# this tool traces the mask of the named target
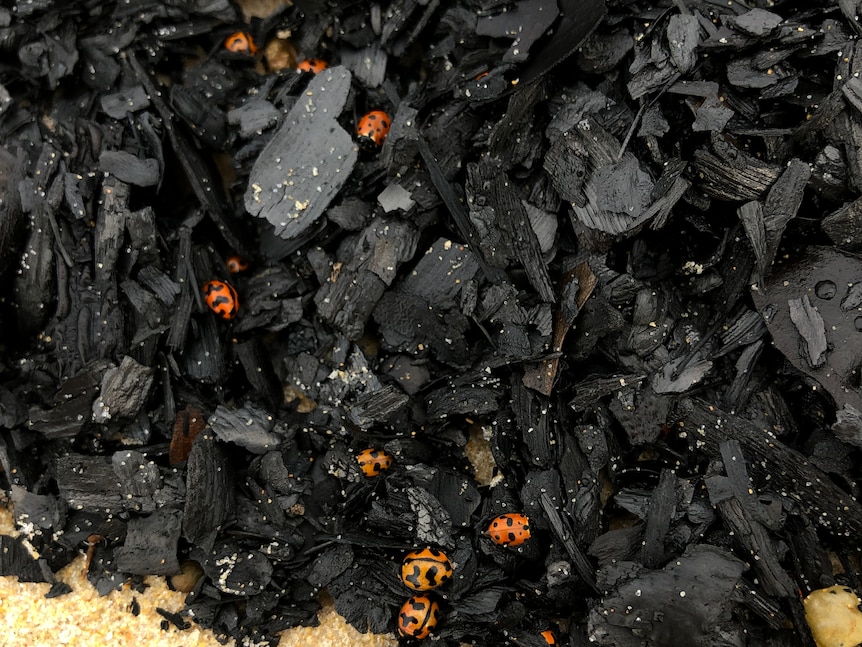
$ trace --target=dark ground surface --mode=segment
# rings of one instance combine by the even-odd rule
[[[401,556],[419,545],[445,550],[456,576],[434,594],[443,608],[435,644],[545,645],[538,632],[553,626],[564,645],[811,646],[800,596],[834,582],[859,588],[862,306],[862,86],[855,3],[547,0],[319,4],[305,1],[248,24],[227,0],[123,3],[34,0],[0,8],[0,253],[3,281],[0,410],[0,479],[42,558],[34,563],[17,540],[2,536],[1,573],[46,582],[96,534],[90,578],[104,592],[145,574],[170,574],[191,559],[205,572],[188,601],[197,621],[223,635],[263,642],[284,627],[313,622],[319,593],[326,588],[340,613],[361,631],[394,632],[397,611],[410,593],[398,578]],[[495,546],[483,531],[503,511],[528,514],[533,537],[519,548]],[[386,110],[395,122],[381,150],[360,151],[353,136],[357,119],[373,108]],[[238,293],[239,314],[228,322],[208,311],[200,286],[211,279],[229,280]],[[497,465],[491,485],[476,482],[464,446],[485,435]],[[318,75],[273,69],[278,47],[331,65]],[[395,463],[378,477],[364,477],[353,456],[369,446],[387,450]],[[224,39],[239,28],[247,30],[261,49],[256,56],[225,51]],[[249,269],[230,276],[224,261],[241,255]]]

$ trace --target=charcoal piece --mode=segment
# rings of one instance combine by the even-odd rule
[[[315,591],[319,591],[331,583],[336,578],[349,569],[354,560],[354,552],[350,544],[340,544],[323,551],[314,560],[310,570],[306,576],[306,579]]]
[[[146,401],[154,379],[154,369],[141,365],[129,356],[125,356],[119,367],[108,368],[102,379],[100,395],[93,403],[92,410],[93,420],[98,423],[103,423],[113,419],[131,418],[136,416]]]
[[[45,304],[49,304],[54,301],[56,286],[56,276],[54,266],[56,261],[55,246],[55,232],[51,224],[51,213],[55,207],[42,198],[30,209],[24,208],[30,211],[30,229],[25,246],[27,250],[27,262],[21,263],[13,282],[14,297],[18,327],[23,333],[28,334],[42,327],[46,314]],[[25,180],[18,189],[22,194],[23,202]]]
[[[100,385],[110,365],[106,360],[94,360],[75,375],[65,380],[51,401],[52,408],[47,410],[31,406],[29,413],[29,427],[51,439],[75,436],[92,418],[92,408]]]
[[[244,138],[249,138],[263,131],[276,124],[281,114],[270,102],[263,100],[247,102],[227,113],[227,120],[229,124],[239,126],[240,136]]]
[[[529,84],[541,77],[576,51],[599,25],[605,16],[607,11],[605,0],[560,0],[561,17],[548,40],[539,50],[534,52],[520,74],[519,81],[523,84]]]
[[[103,111],[111,117],[118,120],[122,120],[126,118],[128,114],[146,109],[151,104],[144,89],[140,84],[123,88],[114,93],[106,94],[101,97],[100,104]]]
[[[229,84],[228,75],[218,73],[224,69],[209,62],[197,78],[205,78],[207,87],[203,88],[192,85],[171,85],[168,92],[169,102],[176,115],[181,118],[190,126],[189,130],[202,142],[207,146],[218,149],[226,138],[226,116],[218,104],[213,102],[214,96],[212,90],[213,86],[223,89]],[[224,82],[219,84],[219,75]]]
[[[862,282],[862,263],[857,258],[827,247],[811,247],[802,249],[787,262],[773,267],[773,273],[764,284],[754,286],[751,291],[755,305],[766,323],[775,345],[795,367],[818,381],[835,400],[839,408],[847,404],[862,411],[862,394],[853,377],[862,360],[856,341],[859,332],[852,288]]]
[[[142,453],[135,451],[121,450],[114,453],[112,457],[112,464],[116,477],[119,481],[118,486],[125,499],[129,502],[134,502],[144,510],[152,510],[154,506],[152,498],[156,491],[162,487],[162,478],[158,468],[153,461],[148,460]]]
[[[408,212],[416,203],[411,197],[411,193],[398,184],[392,183],[387,186],[378,196],[377,200],[384,213],[388,213],[396,211]]]
[[[716,96],[710,96],[698,104],[695,109],[696,117],[692,125],[692,130],[700,132],[721,132],[734,115],[734,111],[730,108]]]
[[[223,540],[216,543],[202,565],[206,574],[221,592],[244,597],[254,595],[261,592],[270,582],[273,572],[273,567],[264,554],[257,550],[242,549],[237,542],[230,540]]]
[[[358,559],[328,584],[327,590],[333,597],[335,610],[349,623],[360,632],[384,633],[391,630],[393,610],[398,609],[404,601],[403,597],[392,593],[380,580],[379,573],[383,566],[378,559]]]
[[[722,141],[713,135],[711,150],[707,148],[698,149],[694,154],[694,168],[697,173],[698,185],[708,195],[722,200],[733,201],[758,199],[764,194],[780,175],[780,169],[773,165],[763,162],[735,147],[731,143]]]
[[[588,554],[596,559],[601,569],[616,562],[625,561],[632,561],[642,549],[644,528],[642,524],[629,527],[610,530],[599,536],[589,547]]]
[[[27,76],[33,78],[46,77],[49,86],[52,90],[57,88],[60,80],[71,74],[79,60],[79,54],[76,45],[76,30],[73,22],[61,22],[60,26],[53,29],[50,35],[43,33],[34,34],[35,38],[20,47],[18,57]]]
[[[599,593],[595,577],[595,571],[584,553],[574,540],[575,535],[571,527],[559,512],[558,503],[554,501],[556,494],[552,496],[549,492],[559,492],[558,486],[559,484],[553,472],[545,472],[542,480],[547,487],[537,489],[534,493],[538,498],[540,505],[535,507],[541,509],[546,517],[551,528],[557,539],[565,548],[579,576],[594,592]],[[535,514],[531,516],[531,523],[543,520]]]
[[[705,359],[692,359],[688,356],[682,356],[666,363],[659,372],[655,374],[651,382],[651,387],[656,394],[682,393],[702,382],[713,366],[713,361]]]
[[[261,328],[273,331],[279,331],[300,320],[303,316],[301,298],[287,298],[303,290],[304,286],[299,276],[281,266],[272,266],[255,273],[243,286],[242,305],[243,315],[235,325],[234,332],[241,333]]]
[[[386,422],[407,406],[410,400],[409,396],[393,385],[388,385],[376,390],[368,390],[358,398],[350,408],[349,415],[350,420],[360,429],[367,430],[376,424]]]
[[[339,205],[332,206],[327,210],[326,214],[329,221],[336,224],[347,231],[358,231],[364,228],[368,223],[370,219],[372,208],[368,203],[357,198],[345,198]],[[384,142],[384,151],[386,146]]]
[[[452,520],[446,508],[427,489],[416,487],[407,487],[406,493],[415,522],[415,535],[418,542],[449,548],[453,547],[452,530]]]
[[[498,410],[498,403],[499,393],[489,388],[468,386],[464,387],[442,387],[431,392],[426,398],[427,409],[429,418],[434,419],[441,419],[456,415],[464,415],[481,416]]]
[[[616,397],[609,403],[609,409],[624,428],[630,441],[635,445],[648,444],[656,440],[660,432],[660,423],[666,419],[670,406],[668,399],[651,388],[646,388],[637,382],[626,382],[625,386],[617,382]]]
[[[229,409],[223,405],[218,406],[207,422],[217,437],[222,441],[236,444],[255,454],[264,454],[278,446],[281,441],[281,436],[274,431],[276,421],[272,413],[247,401],[243,407],[233,410]]]
[[[362,49],[344,48],[340,50],[340,63],[350,71],[365,87],[376,88],[380,86],[386,78],[388,58],[387,52],[380,48],[378,44],[374,43]]]
[[[470,525],[472,516],[481,504],[482,498],[478,490],[470,479],[459,473],[449,470],[439,469],[436,473],[428,487],[429,492],[441,503],[448,513],[453,529],[465,528]]]
[[[99,170],[110,173],[122,181],[132,185],[144,187],[156,185],[162,179],[158,162],[153,159],[146,159],[142,160],[136,156],[124,151],[103,151],[99,157]]]
[[[25,540],[22,536],[14,538],[8,535],[0,535],[0,575],[17,577],[19,582],[41,582],[54,583],[54,576],[45,560],[35,558],[25,544]]]
[[[180,566],[177,557],[178,542],[180,537],[182,515],[181,511],[162,508],[145,517],[135,518],[129,521],[125,543],[114,550],[117,570],[138,575],[169,575],[179,572]]]
[[[788,303],[789,315],[799,335],[803,351],[802,355],[808,365],[812,369],[820,368],[825,363],[828,347],[823,317],[812,305],[807,294],[797,299],[790,299]]]
[[[138,328],[136,339],[140,336],[139,340],[151,336],[154,330],[167,329],[161,324],[167,317],[167,309],[162,306],[156,296],[136,282],[129,280],[119,284],[120,289],[129,300],[137,315],[136,323]]]
[[[651,644],[674,644],[683,647],[696,647],[706,644],[715,644],[721,632],[730,630],[733,592],[744,570],[744,563],[721,548],[707,545],[694,545],[663,569],[650,571],[630,562],[621,562],[599,570],[600,586],[608,590],[600,603],[589,612],[588,628],[595,644],[619,647],[640,645],[645,637]]]
[[[668,20],[666,31],[666,36],[669,46],[670,59],[679,72],[686,74],[692,70],[697,62],[697,50],[700,43],[700,28],[697,17],[691,14],[681,13],[672,15]]]
[[[555,432],[550,423],[548,414],[550,407],[550,402],[544,397],[531,391],[519,380],[517,376],[513,376],[511,391],[512,397],[511,406],[522,440],[527,448],[527,453],[533,466],[549,467],[556,457],[555,449],[559,442]]]
[[[183,373],[188,379],[195,380],[205,383],[215,383],[221,380],[226,369],[225,349],[219,339],[218,320],[208,312],[203,319],[197,321],[196,335],[190,335],[184,345],[184,351],[180,358]],[[185,291],[181,297],[181,304],[185,297]]]
[[[413,360],[409,357],[404,355],[400,355],[388,360],[385,366],[387,374],[395,380],[404,392],[413,397],[430,380],[430,373],[426,367],[421,363]]]
[[[482,237],[482,246],[493,251],[493,255],[486,254],[486,258],[497,267],[506,268],[509,264],[508,254],[519,260],[531,283],[545,301],[554,302],[555,298],[546,262],[542,256],[538,240],[530,222],[525,208],[509,177],[496,165],[488,163],[468,164],[467,195],[471,219]]]
[[[764,262],[768,266],[774,259],[781,239],[790,220],[796,216],[802,202],[804,190],[808,183],[811,173],[810,166],[801,160],[794,158],[788,162],[785,170],[770,189],[763,207],[764,223],[767,239],[767,248]],[[761,267],[762,274],[766,267]]]
[[[385,293],[374,309],[373,316],[379,327],[382,340],[387,348],[395,351],[414,353],[430,350],[441,361],[462,367],[471,353],[464,336],[469,326],[468,320],[461,312],[457,298],[463,288],[475,275],[478,269],[477,257],[464,246],[445,239],[438,239],[430,247],[411,273],[393,290]]]
[[[363,232],[356,238],[351,257],[339,268],[335,268],[329,279],[317,292],[315,300],[320,315],[352,340],[357,339],[361,336],[368,318],[387,287],[394,281],[399,265],[413,256],[418,242],[418,231],[408,223],[387,218],[375,218]]]
[[[476,27],[476,34],[480,36],[489,36],[497,38],[515,37],[512,43],[502,59],[506,63],[516,63],[526,61],[529,56],[529,51],[535,42],[554,22],[558,16],[557,4],[548,0],[527,0],[517,4],[513,10],[508,9],[496,14],[492,14],[478,20]]]
[[[66,507],[60,498],[54,495],[42,495],[33,493],[17,485],[11,484],[11,498],[14,507],[15,521],[18,527],[32,526],[43,529],[59,529],[64,526],[66,515]]]
[[[665,562],[665,540],[676,509],[676,490],[677,478],[672,471],[665,469],[661,474],[658,485],[651,495],[643,534],[642,561],[647,568],[657,568]]]
[[[850,406],[851,405],[846,405],[836,412],[836,421],[832,424],[831,428],[834,434],[843,442],[857,447],[862,448],[862,413]]]
[[[388,170],[390,176],[405,175],[418,155],[418,142],[419,138],[418,121],[419,114],[417,109],[409,105],[406,101],[402,101],[393,117],[389,134],[384,142],[380,155],[381,164]],[[328,213],[328,217],[332,220],[332,216]]]
[[[851,252],[862,250],[862,197],[845,204],[825,217],[822,222],[822,228],[836,246]]]
[[[735,27],[750,36],[761,37],[769,34],[779,26],[783,21],[782,17],[779,15],[760,8],[755,8],[738,16],[730,16],[724,23]]]
[[[577,66],[584,71],[599,74],[606,74],[616,67],[620,62],[633,48],[635,41],[630,32],[624,27],[608,32],[599,29],[589,37],[577,51]]]
[[[193,543],[198,544],[212,541],[217,530],[234,512],[234,480],[232,471],[224,452],[216,443],[214,436],[208,433],[203,433],[195,441],[187,463],[186,478],[187,493],[185,503],[183,521],[183,536]]]
[[[59,495],[71,509],[116,513],[122,511],[125,505],[111,462],[100,456],[88,456],[81,454],[68,454],[55,458],[55,465]],[[132,510],[136,505],[132,504]]]
[[[261,340],[253,339],[234,345],[235,354],[242,366],[247,380],[252,387],[265,401],[267,405],[274,408],[283,398],[282,390],[272,365],[271,359],[267,355],[260,341]]]
[[[141,268],[137,275],[137,279],[141,284],[145,286],[166,306],[172,306],[181,292],[181,286],[177,283],[173,281],[159,269],[151,265],[148,265]]]
[[[328,68],[313,78],[306,91],[285,118],[284,122],[257,158],[250,175],[248,188],[245,194],[245,206],[250,214],[267,219],[275,230],[276,235],[286,239],[296,238],[316,222],[347,180],[357,159],[357,149],[350,135],[335,121],[344,106],[350,88],[351,74],[343,67]]]
[[[703,451],[714,457],[720,456],[720,444],[728,440],[737,439],[747,458],[752,476],[756,480],[767,476],[771,489],[780,488],[794,498],[812,521],[832,531],[835,538],[848,540],[862,529],[862,506],[840,488],[825,474],[815,467],[800,453],[788,447],[756,425],[738,416],[727,413],[712,405],[696,399],[689,399],[684,402],[680,412],[685,430],[685,437],[689,443],[697,442]],[[770,442],[764,442],[765,433]]]

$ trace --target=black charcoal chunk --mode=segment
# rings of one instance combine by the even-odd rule
[[[264,454],[276,448],[281,441],[281,436],[274,431],[276,427],[276,420],[272,413],[247,401],[243,407],[232,410],[220,404],[207,422],[215,434],[221,441],[234,443],[256,454]]]
[[[129,153],[122,151],[103,151],[99,159],[100,169],[115,176],[122,181],[137,186],[145,187],[157,184],[160,179],[160,170],[158,162],[153,159],[141,159]]]
[[[163,508],[155,511],[148,516],[132,519],[128,525],[125,543],[113,550],[118,571],[141,575],[171,575],[179,572],[180,566],[177,556],[178,542],[180,537],[182,517],[182,511]]]
[[[183,520],[183,536],[195,543],[211,542],[218,528],[232,515],[234,508],[234,482],[233,475],[224,451],[217,445],[213,436],[207,433],[203,433],[196,438],[187,464],[186,483],[187,490]]]
[[[245,196],[245,205],[250,214],[267,219],[277,235],[289,240],[298,237],[321,217],[332,200],[349,177],[357,157],[357,148],[351,137],[336,121],[345,103],[351,80],[350,73],[344,67],[333,67],[315,76],[306,90],[286,117],[283,124],[258,157],[252,170]]]
[[[103,423],[113,419],[131,418],[136,416],[147,399],[154,380],[154,372],[152,368],[141,365],[129,356],[125,356],[119,367],[113,367],[106,370],[102,379],[100,396],[93,402],[92,413],[94,422]]]

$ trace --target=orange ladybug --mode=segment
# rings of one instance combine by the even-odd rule
[[[237,292],[231,285],[226,282],[219,280],[211,280],[204,284],[203,289],[205,300],[209,308],[216,314],[226,320],[231,320],[237,313],[239,305]]]
[[[364,475],[368,477],[373,477],[380,474],[391,466],[393,461],[392,456],[385,451],[372,448],[368,448],[357,454],[356,459]]]
[[[380,110],[376,110],[368,113],[360,119],[356,128],[357,141],[360,147],[367,151],[373,151],[380,148],[385,140],[391,127],[391,120],[389,116],[386,112]]]
[[[248,263],[239,256],[234,255],[228,258],[225,263],[228,272],[232,274],[236,274],[244,271],[248,269]]]
[[[257,53],[258,49],[251,36],[248,32],[238,31],[229,36],[225,41],[224,45],[227,50],[233,53],[241,53],[253,56]]]
[[[328,65],[324,60],[315,58],[307,59],[300,62],[297,66],[297,70],[304,72],[310,72],[316,74],[320,73],[328,67]]]
[[[427,548],[407,553],[402,563],[401,577],[404,584],[411,589],[419,591],[426,591],[436,588],[452,577],[453,573],[452,565],[446,554],[441,551]]]
[[[427,637],[436,626],[439,620],[440,611],[438,603],[426,594],[418,594],[407,600],[401,608],[397,621],[398,631],[403,636],[421,640]]]
[[[487,533],[491,540],[496,544],[504,546],[518,546],[526,542],[531,536],[531,534],[528,517],[522,513],[507,513],[494,518],[488,526]]]

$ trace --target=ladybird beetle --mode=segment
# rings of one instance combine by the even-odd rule
[[[240,273],[248,269],[248,263],[239,256],[232,256],[226,260],[225,264],[228,271],[232,274]]]
[[[506,546],[517,546],[523,544],[529,539],[531,535],[528,517],[521,513],[507,513],[499,516],[493,519],[488,528],[487,533],[493,542],[499,545]]]
[[[397,623],[399,633],[403,636],[421,640],[427,637],[436,626],[439,620],[439,604],[429,596],[425,594],[417,594],[406,601],[400,610]]]
[[[356,129],[357,139],[359,146],[367,151],[373,151],[379,148],[383,143],[391,127],[391,120],[387,112],[376,110],[368,113],[360,119]]]
[[[541,632],[541,636],[544,638],[548,645],[553,645],[551,646],[557,645],[557,639],[555,633],[549,629]]]
[[[241,31],[237,31],[229,36],[225,41],[224,45],[227,50],[233,53],[238,53],[247,54],[252,56],[257,53],[257,47],[249,33]]]
[[[297,70],[304,72],[310,72],[316,74],[320,73],[328,67],[328,64],[322,59],[313,58],[311,59],[306,59],[300,62],[297,66]]]
[[[368,477],[373,477],[378,475],[390,467],[393,461],[392,456],[384,451],[372,448],[368,448],[357,454],[356,459],[364,475]]]
[[[402,563],[401,572],[402,580],[407,587],[419,591],[426,591],[436,588],[452,577],[453,569],[450,561],[446,555],[441,551],[428,548],[407,553]]]
[[[235,289],[229,284],[220,280],[211,280],[204,284],[203,289],[204,294],[207,305],[212,311],[226,320],[232,319],[237,313],[239,305],[237,293]]]

